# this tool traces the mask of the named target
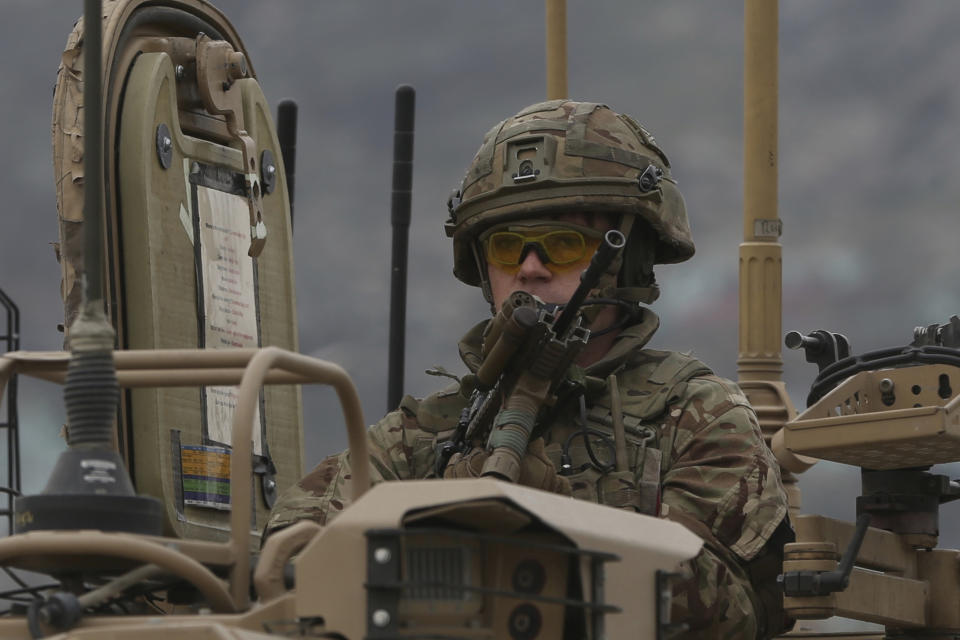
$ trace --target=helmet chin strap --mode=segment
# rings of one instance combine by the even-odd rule
[[[610,306],[618,307],[619,311],[613,323],[606,327],[590,330],[589,340],[608,334],[635,323],[639,320],[643,312],[643,308],[639,302],[633,302],[617,297],[606,297],[594,289],[593,295],[585,300],[581,314],[584,326],[591,327],[596,321],[605,307]]]
[[[492,289],[488,275],[486,262],[478,246],[478,243],[475,239],[471,244],[471,248],[480,278],[480,286],[484,299],[490,304],[491,315],[495,316],[498,312],[493,297]]]

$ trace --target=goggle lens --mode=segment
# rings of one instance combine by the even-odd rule
[[[559,264],[568,264],[582,259],[585,255],[586,246],[584,238],[579,232],[567,231],[557,231],[544,236],[542,243],[552,263]]]
[[[541,256],[545,255],[549,264],[562,266],[575,264],[590,256],[599,244],[599,239],[585,238],[583,233],[575,230],[557,230],[538,235],[531,235],[510,231],[501,231],[491,234],[487,239],[487,256],[490,262],[503,267],[518,267],[524,255],[525,249],[532,244],[537,245],[542,249]]]

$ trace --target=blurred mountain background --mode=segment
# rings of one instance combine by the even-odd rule
[[[299,102],[295,252],[301,352],[341,363],[358,382],[368,423],[385,414],[391,229],[389,223],[394,89],[405,82],[418,90],[407,328],[406,391],[422,397],[443,383],[422,371],[437,364],[461,374],[455,343],[464,331],[488,312],[479,292],[452,279],[452,248],[442,232],[446,200],[491,125],[545,96],[543,2],[465,1],[344,2],[224,0],[218,4],[240,31],[270,103],[289,97]],[[915,326],[945,321],[960,309],[956,286],[960,198],[960,90],[955,66],[960,58],[960,3],[944,0],[786,0],[780,3],[779,217],[783,220],[784,331],[823,328],[847,334],[856,352],[909,343]],[[652,132],[669,156],[688,206],[698,253],[689,263],[659,268],[662,298],[654,306],[663,323],[651,346],[693,352],[723,375],[736,378],[738,244],[742,238],[743,4],[733,0],[651,2],[568,0],[569,90],[572,98],[604,102],[634,116]],[[22,349],[60,349],[59,269],[51,245],[57,238],[50,136],[51,98],[59,57],[82,2],[6,0],[0,6],[0,138],[4,155],[0,177],[0,285],[22,311]],[[63,409],[57,386],[23,380],[20,398],[25,491],[39,492],[59,449]],[[860,474],[854,469],[823,462],[800,478],[805,511],[852,519]],[[304,388],[307,468],[347,445],[337,403],[332,390]],[[794,402],[801,410],[816,369],[797,352],[786,352],[785,379]],[[941,546],[960,547],[960,512],[949,504],[943,509]]]

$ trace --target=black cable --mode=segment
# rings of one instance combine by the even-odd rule
[[[11,599],[6,594],[28,593],[33,595],[35,599],[43,599],[42,591],[60,586],[58,583],[35,586],[29,585],[8,567],[1,567],[8,577],[16,583],[21,588],[18,590],[13,590],[6,592],[0,594],[0,598],[5,599]]]
[[[617,321],[608,327],[595,331],[591,330],[588,341],[621,329],[637,321],[642,314],[643,308],[634,303],[614,298],[588,298],[583,302],[583,307],[598,305],[611,305],[620,307],[625,313],[620,314]],[[565,306],[561,304],[552,306],[554,314]]]
[[[599,461],[593,451],[592,444],[589,437],[592,433],[599,436],[601,440],[608,448],[611,454],[611,458],[615,458],[616,450],[615,443],[605,434],[595,431],[589,429],[587,423],[585,397],[581,394],[578,399],[579,403],[581,426],[586,450],[592,464],[604,474],[609,473],[615,466],[615,462],[604,464]]]
[[[148,605],[157,612],[165,615],[167,612],[158,607],[152,600],[162,600],[156,596],[156,592],[168,590],[173,585],[179,581],[175,579],[146,581],[141,584],[133,585],[100,606],[123,606],[123,603],[131,603],[135,601],[139,598],[143,598],[143,602]]]
[[[24,589],[30,589],[29,585],[13,572],[13,570],[5,566],[1,569],[17,584]]]
[[[154,595],[152,592],[143,594],[144,602],[149,606],[157,613],[161,615],[167,615],[168,612],[161,608],[156,602],[165,602],[165,600],[162,600]]]
[[[17,596],[22,596],[28,593],[34,595],[34,598],[29,599],[32,600],[39,596],[38,591],[59,587],[59,583],[52,583],[54,584],[43,585],[36,587],[27,586],[17,589],[0,592],[0,599],[19,601],[24,601]]]
[[[27,609],[26,614],[28,629],[33,639],[43,638],[45,635],[40,625],[39,614],[40,607],[43,603],[43,599],[39,599],[32,602]]]
[[[578,473],[592,466],[605,475],[615,468],[615,462],[605,464],[599,461],[595,454],[589,436],[595,436],[609,449],[611,460],[616,458],[616,445],[607,434],[597,430],[589,428],[586,419],[586,407],[584,395],[580,394],[578,398],[580,409],[580,429],[572,432],[566,439],[562,449],[560,474],[566,476]],[[569,450],[574,438],[583,437],[589,461],[574,469],[571,464]]]

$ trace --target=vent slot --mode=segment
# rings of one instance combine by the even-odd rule
[[[406,581],[418,584],[418,586],[404,588],[404,597],[416,600],[463,600],[468,598],[466,592],[451,585],[465,585],[469,577],[465,555],[469,553],[466,549],[452,548],[409,548],[406,554]]]

